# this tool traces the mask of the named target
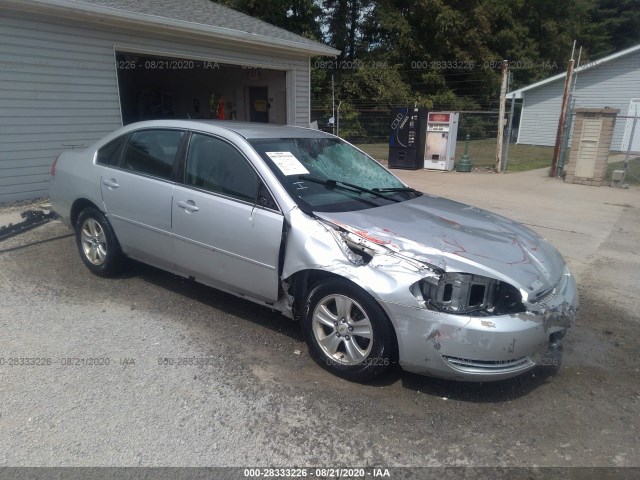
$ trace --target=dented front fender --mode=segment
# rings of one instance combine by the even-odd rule
[[[326,222],[310,217],[297,209],[293,209],[287,216],[288,229],[286,237],[285,254],[283,265],[282,278],[286,279],[298,272],[306,270],[320,270],[340,276],[354,282],[380,302],[391,302],[418,307],[417,299],[411,294],[409,287],[418,280],[430,276],[437,277],[438,273],[423,264],[409,259],[405,259],[381,247],[366,261],[349,247],[339,233]]]

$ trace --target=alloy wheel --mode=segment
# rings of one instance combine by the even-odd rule
[[[81,239],[83,251],[86,258],[94,265],[99,266],[104,264],[108,254],[106,236],[103,227],[93,218],[87,218],[82,225],[81,232]]]
[[[354,300],[344,295],[334,294],[325,297],[319,301],[314,310],[312,318],[313,334],[324,354],[332,360],[344,365],[353,365],[360,364],[368,358],[373,344],[373,330],[370,320],[361,305]]]

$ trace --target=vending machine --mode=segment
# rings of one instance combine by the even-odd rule
[[[427,110],[423,108],[415,107],[392,108],[391,134],[389,144],[389,168],[407,169],[416,170],[424,167],[425,157],[424,158],[427,121]]]
[[[426,144],[424,158],[424,168],[431,169],[450,171],[454,168],[456,146],[459,117],[459,113],[453,112],[429,112],[427,120]]]

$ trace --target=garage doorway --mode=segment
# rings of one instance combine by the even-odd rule
[[[224,64],[213,61],[192,60],[184,58],[154,56],[124,52],[116,52],[116,64],[123,125],[144,120],[178,118],[235,120],[287,124],[286,93],[286,71],[258,68],[247,68],[237,65]]]

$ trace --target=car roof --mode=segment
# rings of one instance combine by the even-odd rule
[[[156,120],[134,123],[127,126],[130,129],[158,126],[168,127],[167,126],[206,130],[211,126],[228,130],[236,133],[247,139],[268,138],[329,138],[334,136],[319,130],[288,125],[281,125],[253,122],[248,122],[221,120],[193,119],[183,120],[174,119],[170,120]]]
[[[210,125],[231,130],[248,139],[255,138],[288,138],[292,137],[321,138],[331,136],[326,133],[313,129],[287,125],[282,125],[252,122],[229,121],[223,120],[209,120],[200,122]]]

